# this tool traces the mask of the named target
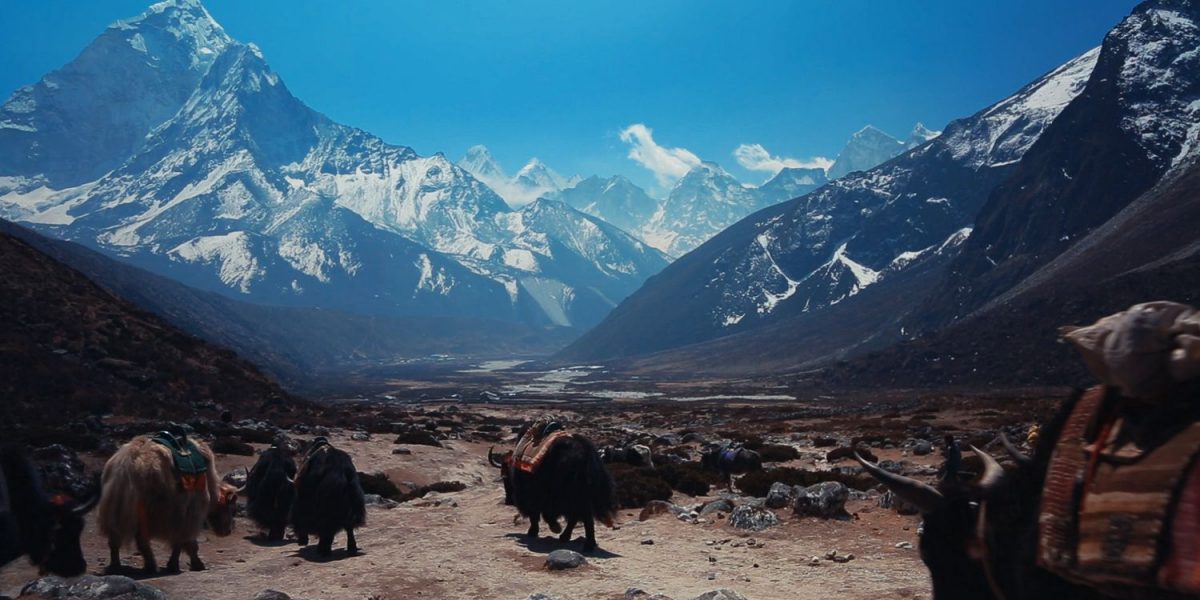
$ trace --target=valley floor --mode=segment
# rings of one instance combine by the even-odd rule
[[[847,504],[851,519],[830,521],[792,517],[789,509],[776,510],[783,524],[755,534],[733,529],[723,517],[694,525],[665,514],[638,521],[638,509],[621,510],[618,529],[597,528],[601,549],[588,556],[588,564],[572,571],[549,571],[544,567],[545,555],[560,546],[580,550],[581,538],[565,546],[547,535],[533,542],[522,537],[528,522],[514,522],[515,510],[502,504],[503,492],[496,470],[485,462],[490,443],[473,435],[445,441],[443,448],[408,444],[411,455],[393,455],[393,435],[375,434],[365,441],[352,441],[349,429],[333,429],[333,442],[351,453],[360,471],[386,473],[393,482],[429,483],[453,479],[468,485],[462,492],[429,496],[391,508],[369,507],[368,522],[357,537],[363,554],[349,558],[339,551],[326,563],[293,542],[275,546],[261,541],[253,524],[241,517],[233,537],[201,539],[201,554],[209,570],[147,579],[171,598],[250,598],[260,590],[272,588],[302,599],[492,598],[522,600],[538,592],[566,599],[620,599],[631,586],[683,600],[717,588],[732,588],[752,600],[817,597],[857,599],[930,597],[928,577],[915,549],[901,546],[917,543],[918,518],[879,508],[874,499],[851,499]],[[465,405],[448,415],[478,413],[497,419],[526,419],[550,410],[573,421],[584,431],[640,430],[659,434],[686,428],[711,432],[732,427],[774,440],[791,440],[802,455],[789,466],[829,469],[824,448],[812,447],[812,435],[831,435],[842,439],[867,434],[899,437],[915,423],[954,432],[965,437],[984,435],[1003,425],[1024,423],[1054,409],[1055,398],[985,399],[944,396],[893,403],[851,402],[837,411],[793,403],[611,403],[548,408]],[[107,565],[107,548],[90,518],[83,539],[90,572],[100,573]],[[15,595],[23,583],[36,577],[36,571],[22,561],[0,569],[0,593]],[[937,466],[938,455],[912,456],[898,446],[875,449],[879,457]],[[253,457],[218,455],[222,474],[252,463]],[[716,489],[707,498],[691,498],[677,492],[671,501],[688,507],[716,497]],[[830,549],[857,557],[848,563],[834,563],[823,558]],[[141,559],[126,549],[124,564],[140,567]],[[84,456],[96,468],[103,459]]]

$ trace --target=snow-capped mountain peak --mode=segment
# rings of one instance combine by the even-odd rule
[[[439,154],[422,158],[408,147],[391,145],[366,132],[334,122],[294,97],[257,47],[231,40],[197,0],[173,0],[156,4],[140,16],[114,24],[66,66],[18,92],[0,108],[0,215],[27,222],[57,225],[54,235],[75,239],[191,285],[262,303],[324,307],[369,314],[457,315],[522,320],[533,324],[590,325],[666,263],[660,256],[611,226],[598,227],[589,217],[563,206],[569,217],[549,219],[555,211],[517,214],[489,187]],[[503,177],[503,172],[484,147],[470,150],[462,165]],[[562,186],[567,182],[539,161],[533,161],[518,175],[531,181]],[[581,253],[581,239],[609,248],[609,254]]]

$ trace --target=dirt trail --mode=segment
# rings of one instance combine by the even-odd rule
[[[778,511],[785,524],[751,536],[725,525],[723,521],[694,525],[663,515],[638,523],[636,511],[622,510],[620,529],[597,528],[600,549],[578,570],[552,573],[543,567],[545,553],[563,546],[548,536],[531,543],[522,537],[528,522],[513,523],[514,510],[502,504],[503,491],[495,471],[485,463],[486,445],[450,440],[445,449],[411,445],[412,455],[393,455],[390,435],[359,443],[336,435],[333,440],[352,454],[360,471],[387,471],[394,481],[428,482],[459,479],[470,487],[450,496],[458,506],[420,506],[421,500],[392,509],[370,507],[367,526],[357,535],[362,555],[345,558],[339,536],[332,561],[320,562],[311,551],[294,545],[263,545],[253,524],[242,518],[233,537],[201,540],[201,554],[209,570],[147,579],[171,598],[247,598],[267,587],[306,599],[492,598],[522,600],[537,591],[571,599],[618,599],[631,586],[683,600],[720,587],[735,589],[753,600],[833,596],[840,599],[929,598],[928,578],[915,550],[895,548],[898,541],[916,543],[916,519],[879,509],[869,502],[851,501],[846,507],[861,519],[842,522],[787,518],[789,511]],[[90,521],[82,540],[92,573],[104,570],[108,558],[105,544]],[[24,561],[0,569],[0,593],[16,588],[37,575]],[[819,566],[808,566],[808,560],[832,549],[858,557],[845,565],[822,560]],[[224,473],[251,462],[251,457],[219,456],[219,467]],[[125,565],[141,566],[130,548],[123,556]],[[766,544],[751,549],[744,542],[750,536]],[[692,499],[676,494],[675,502],[692,503]],[[579,550],[581,538],[565,546]],[[156,546],[162,562],[166,549]]]

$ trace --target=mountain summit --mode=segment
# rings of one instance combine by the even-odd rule
[[[666,263],[665,258],[615,228],[595,228],[584,214],[541,221],[543,213],[519,214],[489,187],[440,154],[422,158],[410,148],[388,144],[369,133],[334,122],[294,97],[257,47],[230,39],[199,2],[181,0],[156,4],[138,18],[114,24],[67,65],[14,94],[0,109],[0,216],[46,227],[45,232],[83,243],[185,283],[252,302],[340,309],[364,314],[461,316],[515,320],[535,325],[589,326]],[[600,263],[570,243],[586,236],[613,249]],[[524,175],[553,181],[554,173],[535,164]],[[484,149],[472,149],[478,165],[494,164]],[[584,229],[567,231],[564,222]]]

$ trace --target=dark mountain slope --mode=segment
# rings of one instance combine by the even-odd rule
[[[107,412],[156,418],[183,419],[198,413],[216,418],[224,408],[248,416],[289,409],[299,401],[231,351],[208,344],[177,329],[89,281],[86,277],[9,235],[0,232],[0,366],[0,423],[28,426],[51,423],[60,424],[73,417]]]
[[[48,238],[0,219],[0,234],[10,235],[83,273],[100,285],[195,336],[236,350],[239,354],[274,375],[294,390],[309,391],[336,386],[338,374],[348,365],[364,361],[426,356],[434,353],[483,356],[544,355],[567,343],[574,330],[559,328],[536,329],[513,322],[454,318],[421,317],[405,318],[373,317],[319,309],[256,305],[233,300],[217,293],[199,290],[115,260],[77,244]]]

